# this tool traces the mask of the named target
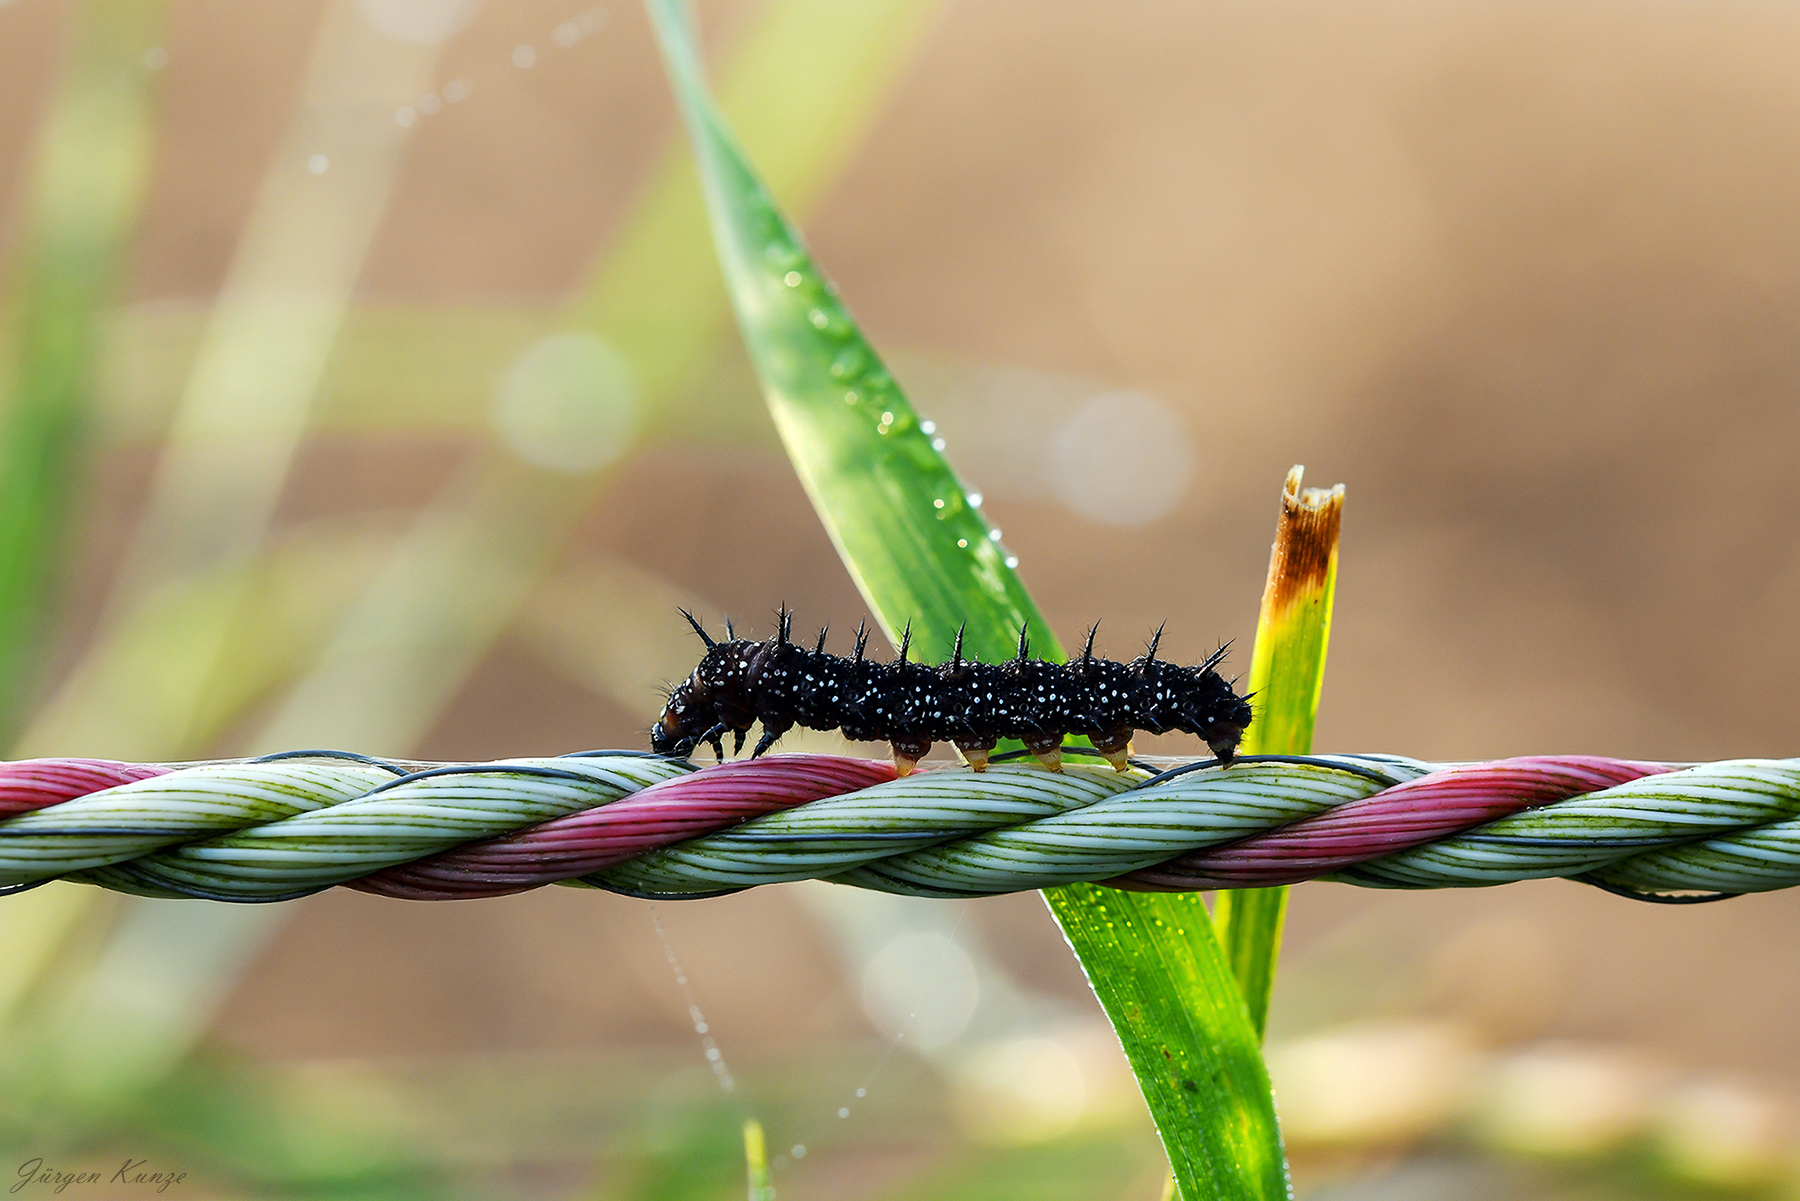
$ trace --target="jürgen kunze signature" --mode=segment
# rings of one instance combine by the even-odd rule
[[[20,1194],[29,1186],[39,1186],[59,1195],[72,1186],[98,1184],[120,1184],[147,1187],[159,1193],[184,1182],[188,1172],[151,1168],[148,1160],[127,1158],[116,1171],[109,1175],[103,1170],[65,1171],[47,1164],[40,1156],[25,1161],[18,1166],[16,1182],[9,1189],[9,1193]]]

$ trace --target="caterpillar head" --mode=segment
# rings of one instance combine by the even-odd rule
[[[1253,710],[1247,698],[1238,696],[1227,681],[1208,667],[1186,669],[1192,676],[1179,704],[1185,728],[1199,735],[1223,764],[1231,764],[1244,733],[1253,720]]]
[[[650,732],[652,749],[655,753],[683,757],[689,756],[700,741],[711,741],[722,759],[723,755],[719,737],[726,727],[720,719],[711,681],[717,674],[721,661],[741,658],[732,654],[740,645],[734,639],[722,645],[713,639],[695,617],[685,609],[677,609],[708,649],[688,679],[670,691],[664,710]],[[727,620],[727,639],[733,639],[731,625]]]
[[[661,715],[650,731],[651,747],[656,753],[681,757],[690,756],[699,741],[720,724],[708,690],[697,673],[672,690]]]
[[[1223,656],[1223,649],[1197,666],[1188,667],[1155,658],[1154,640],[1148,653],[1128,666],[1137,680],[1137,706],[1144,728],[1155,730],[1177,729],[1200,736],[1223,764],[1232,763],[1243,734],[1250,724],[1254,714],[1246,698],[1238,696],[1227,681],[1213,669]]]

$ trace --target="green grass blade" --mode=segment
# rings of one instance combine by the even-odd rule
[[[1182,1201],[1222,1198],[1279,1198],[1288,1196],[1287,1172],[1266,1069],[1243,1000],[1198,894],[1133,893],[1082,884],[1046,890],[1044,894],[1116,1030],[1162,1138]]]
[[[831,537],[877,618],[895,643],[909,620],[922,657],[944,657],[961,622],[968,620],[966,648],[990,662],[1013,651],[1021,621],[1031,623],[1034,648],[1047,656],[1060,653],[1053,636],[1011,567],[996,532],[975,507],[907,400],[742,153],[705,86],[695,45],[680,0],[651,0],[650,7],[692,141],[727,287],[781,437]]]
[[[1285,482],[1281,515],[1253,651],[1249,687],[1256,697],[1256,717],[1240,748],[1246,754],[1309,754],[1323,678],[1335,585],[1343,489],[1301,491],[1302,468],[1294,468]],[[1288,890],[1282,887],[1219,892],[1213,919],[1259,1038],[1264,1031],[1280,947]]]
[[[37,671],[65,544],[65,526],[94,396],[99,321],[115,290],[125,238],[136,218],[150,168],[149,75],[143,59],[161,25],[162,5],[156,0],[113,0],[76,6],[61,81],[39,133],[26,195],[26,217],[17,256],[7,282],[6,362],[0,362],[0,733],[10,739]]]
[[[749,164],[707,92],[691,28],[680,0],[648,0],[694,149],[727,287],[783,441],[838,550],[891,639],[910,621],[924,657],[936,658],[966,619],[966,649],[990,661],[1011,654],[1020,622],[1032,623],[1035,650],[1051,659],[1062,655],[989,523],[978,512],[892,378]],[[1186,1199],[1286,1196],[1286,1172],[1259,1040],[1201,902],[1195,897],[1132,895],[1080,885],[1045,894],[1126,1048]]]

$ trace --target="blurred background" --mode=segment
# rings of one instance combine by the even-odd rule
[[[1100,618],[1102,647],[1125,659],[1159,621],[1184,660],[1252,633],[1283,472],[1349,486],[1336,621],[1317,746],[1454,760],[1564,750],[1677,760],[1794,754],[1800,553],[1783,488],[1800,436],[1800,8],[1760,3],[1026,3],[1021,0],[726,0],[699,5],[716,80],[746,145],[1004,535],[1063,640]],[[864,612],[778,446],[728,317],[694,183],[644,15],[632,2],[429,0],[0,0],[0,724],[15,754],[174,760],[316,746],[449,760],[632,746],[697,653],[675,606],[763,633],[778,603],[846,632]],[[0,1173],[145,1160],[189,1197],[711,1198],[742,1195],[741,1118],[764,1121],[783,1198],[1156,1198],[1165,1173],[1153,1129],[1079,970],[1035,895],[958,904],[889,899],[813,883],[682,905],[559,889],[477,904],[410,905],[346,891],[267,908],[132,900],[69,884],[0,900]],[[1656,908],[1553,882],[1470,893],[1385,894],[1320,883],[1297,888],[1272,1022],[1272,1063],[1301,1195],[1320,1199],[1800,1195],[1799,896]]]

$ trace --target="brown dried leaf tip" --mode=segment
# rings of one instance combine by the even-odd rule
[[[1296,465],[1287,475],[1282,498],[1282,509],[1271,557],[1267,594],[1273,612],[1279,614],[1323,590],[1328,580],[1337,551],[1345,491],[1341,483],[1330,489],[1301,489],[1304,468]]]

